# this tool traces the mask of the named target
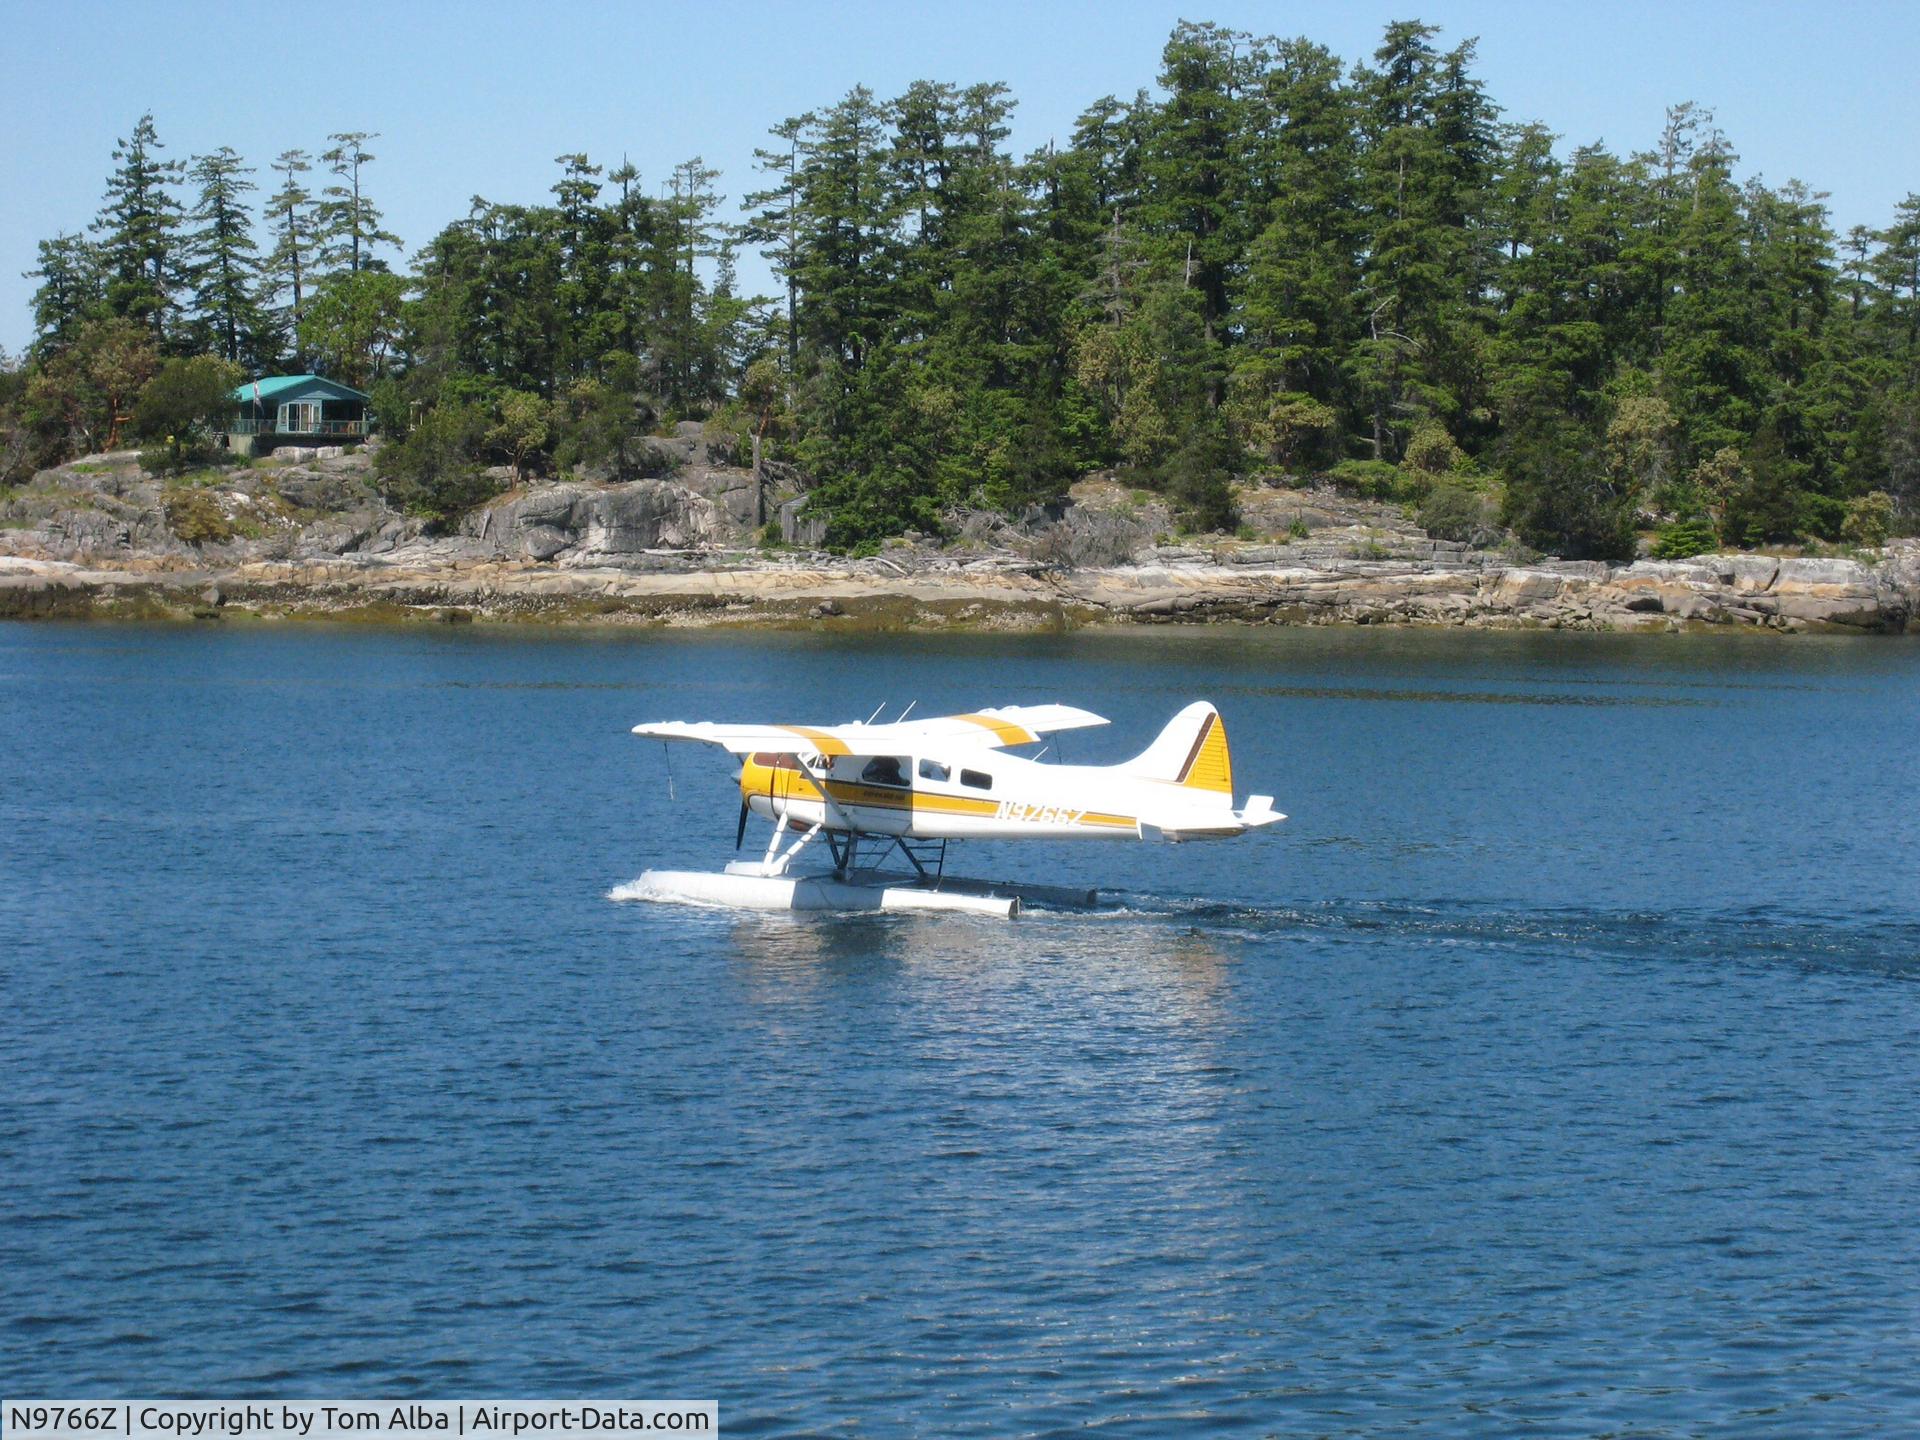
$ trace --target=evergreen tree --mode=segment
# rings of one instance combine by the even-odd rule
[[[268,203],[268,220],[275,244],[264,265],[263,304],[278,305],[283,332],[297,335],[312,274],[318,262],[320,246],[314,200],[299,178],[312,169],[310,158],[305,150],[293,149],[282,152],[273,164],[282,181]]]
[[[706,397],[700,379],[700,308],[703,289],[698,266],[719,257],[722,236],[714,216],[723,198],[713,189],[719,173],[696,156],[675,167],[657,224],[662,253],[652,271],[651,322],[655,339],[653,358],[661,395],[675,411],[697,411]]]
[[[811,366],[857,372],[884,331],[877,304],[887,278],[884,265],[891,200],[885,183],[883,111],[870,90],[862,86],[851,90],[840,102],[817,116],[806,137],[806,160],[801,172],[802,202],[810,222],[797,274],[802,352]]]
[[[1436,123],[1440,97],[1440,56],[1431,43],[1435,28],[1412,22],[1394,22],[1374,56],[1378,69],[1359,72],[1364,108],[1362,124],[1366,145],[1362,170],[1363,255],[1359,336],[1348,357],[1347,370],[1364,406],[1373,459],[1389,459],[1397,452],[1394,428],[1422,410],[1443,404],[1443,398],[1421,389],[1422,364],[1439,342],[1444,308],[1464,257],[1459,235],[1449,228],[1458,202],[1458,187],[1443,135]]]
[[[619,199],[605,210],[610,273],[607,290],[607,305],[614,317],[615,350],[636,360],[633,374],[638,375],[637,358],[644,322],[644,301],[654,239],[655,217],[651,206],[639,188],[640,172],[626,160],[607,175],[608,184],[619,186]]]
[[[1141,220],[1158,239],[1165,264],[1178,267],[1182,284],[1196,291],[1209,350],[1205,387],[1211,404],[1219,402],[1222,375],[1211,343],[1223,333],[1231,283],[1245,238],[1238,220],[1245,213],[1234,153],[1245,110],[1241,98],[1245,75],[1238,51],[1243,37],[1215,26],[1181,23],[1163,51],[1160,80],[1169,97],[1156,116],[1145,156],[1146,197]]]
[[[324,263],[336,269],[343,267],[355,275],[365,268],[386,269],[385,264],[372,255],[379,246],[399,247],[399,238],[381,228],[383,216],[364,191],[362,171],[377,158],[364,148],[367,141],[380,138],[377,133],[355,131],[329,134],[335,144],[320,156],[338,180],[324,189],[315,214]]]
[[[1674,230],[1670,252],[1676,293],[1663,305],[1666,320],[1660,365],[1664,387],[1685,428],[1694,455],[1704,457],[1723,447],[1743,443],[1758,426],[1764,393],[1764,359],[1757,351],[1760,319],[1739,191],[1730,174],[1735,156],[1715,132],[1690,155],[1687,169],[1692,197]]]
[[[601,190],[601,167],[590,164],[585,153],[555,157],[563,169],[562,178],[551,188],[557,202],[555,240],[560,250],[556,305],[563,339],[556,382],[595,374],[602,356],[621,341],[620,318],[608,286],[612,255],[610,218],[596,203]]]
[[[37,243],[39,265],[24,277],[41,280],[32,299],[36,336],[33,353],[43,357],[70,344],[82,323],[105,315],[106,309],[101,257],[97,248],[78,234],[64,234]]]
[[[1285,451],[1290,461],[1317,458],[1312,450],[1281,442],[1273,429],[1277,411],[1321,417],[1314,434],[1322,437],[1343,426],[1340,417],[1350,404],[1343,363],[1356,338],[1360,256],[1356,220],[1360,160],[1355,95],[1342,82],[1341,62],[1326,49],[1302,40],[1282,45],[1262,82],[1266,107],[1273,118],[1267,163],[1277,179],[1264,228],[1250,243],[1238,317],[1245,343],[1233,366],[1234,416],[1243,438]]]
[[[1871,264],[1879,292],[1878,327],[1885,340],[1887,351],[1898,359],[1910,380],[1920,379],[1920,194],[1910,193],[1897,205],[1894,222],[1877,236],[1880,249]]]
[[[1095,100],[1064,144],[1009,154],[1013,98],[1001,84],[918,81],[884,103],[866,88],[773,127],[739,231],[720,223],[719,176],[696,157],[644,193],[636,169],[563,153],[552,192],[523,204],[479,199],[421,249],[412,278],[387,273],[388,235],[364,188],[370,133],[336,133],[324,157],[333,181],[315,202],[304,151],[283,152],[267,209],[273,252],[257,267],[246,220],[249,174],[230,149],[195,159],[192,225],[185,226],[150,116],[119,146],[96,234],[40,244],[32,359],[8,384],[38,454],[116,436],[142,373],[194,349],[259,361],[291,336],[315,364],[379,390],[396,439],[417,424],[392,489],[442,516],[486,489],[484,463],[634,476],[655,452],[641,438],[665,419],[705,417],[716,446],[772,445],[810,477],[833,544],[866,548],[903,529],[939,531],[959,507],[1052,504],[1076,474],[1112,463],[1164,491],[1190,526],[1231,521],[1231,478],[1253,458],[1383,495],[1416,496],[1447,476],[1459,532],[1479,534],[1494,501],[1528,544],[1570,555],[1630,554],[1636,515],[1654,514],[1674,546],[1875,533],[1920,520],[1920,199],[1910,195],[1883,228],[1834,237],[1820,191],[1740,180],[1732,148],[1695,104],[1667,109],[1654,145],[1624,158],[1596,144],[1565,150],[1541,124],[1506,125],[1475,73],[1475,49],[1410,20],[1389,25],[1368,61],[1351,69],[1323,46],[1183,22],[1167,38],[1155,92]],[[778,277],[777,303],[738,292],[735,244],[754,244]]]
[[[195,157],[188,175],[197,188],[197,197],[189,218],[198,227],[183,237],[183,254],[195,297],[195,321],[212,334],[218,354],[230,363],[253,357],[262,323],[256,300],[259,260],[244,196],[258,188],[246,177],[252,173],[230,147],[223,147],[210,155]]]
[[[743,203],[754,212],[742,232],[747,240],[765,247],[758,252],[769,261],[785,290],[785,321],[783,335],[787,359],[787,404],[793,404],[793,378],[799,371],[800,332],[797,318],[802,250],[802,188],[801,139],[815,122],[811,114],[786,119],[770,131],[777,145],[755,151],[756,166],[771,180],[768,188],[748,194]]]
[[[1605,405],[1604,390],[1623,354],[1619,235],[1625,224],[1626,183],[1618,159],[1596,145],[1578,149],[1567,167],[1549,166],[1525,210],[1508,210],[1511,254],[1501,270],[1502,324],[1492,352],[1494,417],[1503,428],[1537,427],[1556,414],[1589,431],[1599,422]],[[1545,453],[1535,445],[1523,451],[1529,455]]]
[[[119,141],[112,154],[117,164],[108,181],[104,207],[92,229],[102,237],[99,248],[106,280],[105,297],[111,313],[147,325],[158,348],[167,346],[169,325],[178,309],[182,278],[179,235],[183,211],[168,187],[182,181],[182,163],[164,160],[151,113],[141,116],[130,137]]]

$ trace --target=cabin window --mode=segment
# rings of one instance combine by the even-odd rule
[[[281,404],[278,411],[278,429],[284,433],[313,433],[319,429],[319,404],[295,401]]]
[[[882,756],[871,759],[863,769],[861,778],[864,783],[891,786],[905,786],[907,782],[902,757]]]
[[[935,760],[922,758],[919,762],[918,773],[921,778],[942,782],[948,781],[950,776],[949,767]]]
[[[960,775],[961,783],[966,786],[990,791],[993,783],[992,778],[989,774],[969,769],[963,769]]]

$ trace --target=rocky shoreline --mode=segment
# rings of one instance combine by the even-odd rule
[[[277,618],[496,620],[722,626],[1056,630],[1097,623],[1232,622],[1290,624],[1374,623],[1616,631],[1657,631],[1733,627],[1784,632],[1900,633],[1908,629],[1920,591],[1920,546],[1871,568],[1856,561],[1734,556],[1626,566],[1562,563],[1469,570],[1414,568],[1391,562],[1357,562],[1339,569],[1220,564],[1202,560],[1056,571],[1033,568],[929,568],[899,573],[858,561],[831,566],[659,555],[648,568],[558,567],[548,563],[448,561],[424,546],[361,563],[252,562],[229,568],[104,568],[71,562],[0,557],[0,618],[160,619]]]
[[[364,456],[320,456],[239,471],[188,495],[141,476],[131,455],[103,456],[44,474],[0,503],[0,618],[483,620],[690,626],[1055,630],[1087,625],[1188,623],[1383,624],[1609,631],[1734,630],[1897,634],[1920,628],[1920,541],[1903,541],[1850,559],[1739,554],[1627,565],[1518,559],[1429,538],[1395,511],[1309,491],[1260,491],[1242,502],[1270,531],[1264,539],[1165,544],[1165,512],[1109,483],[1076,487],[1076,505],[1021,532],[989,523],[957,545],[903,544],[869,560],[743,544],[767,514],[792,519],[796,507],[753,490],[744,472],[700,464],[692,442],[677,474],[617,484],[576,481],[522,489],[468,515],[456,534],[434,536],[380,504],[366,483]],[[199,528],[181,538],[189,502]]]

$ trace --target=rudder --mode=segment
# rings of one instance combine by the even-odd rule
[[[1231,798],[1232,784],[1230,753],[1222,719],[1212,704],[1202,701],[1188,705],[1173,718],[1145,752],[1120,767],[1125,772]]]

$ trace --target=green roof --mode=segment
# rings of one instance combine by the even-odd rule
[[[268,376],[244,383],[234,389],[233,398],[242,403],[257,401],[264,403],[294,394],[316,393],[337,399],[358,399],[364,401],[369,398],[365,393],[324,377],[309,374],[292,376]]]

